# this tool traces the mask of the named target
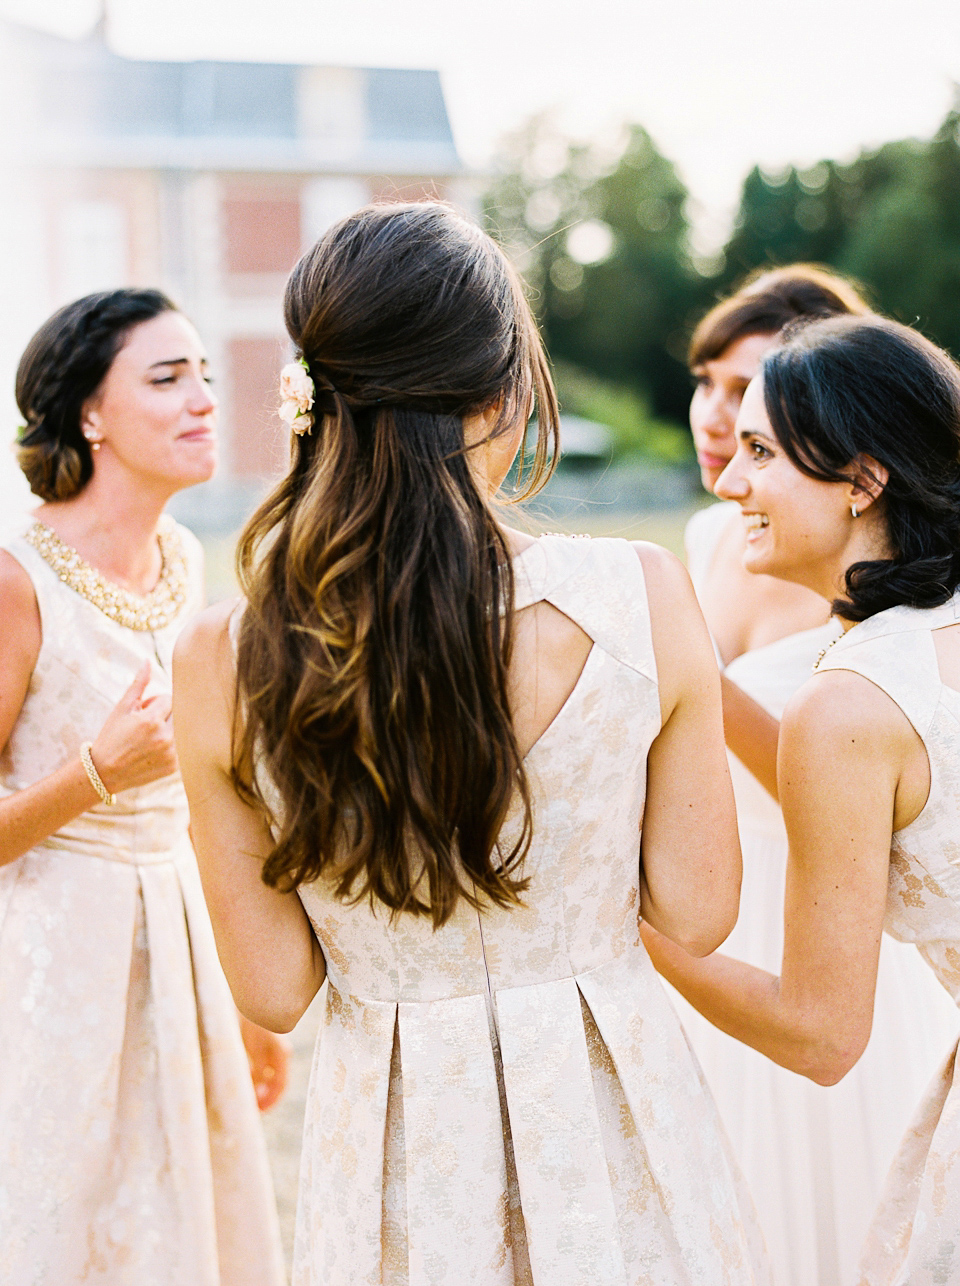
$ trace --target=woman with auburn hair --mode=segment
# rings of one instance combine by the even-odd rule
[[[948,356],[914,331],[886,319],[841,317],[810,322],[765,356],[743,399],[737,422],[737,452],[717,483],[717,494],[740,505],[746,532],[745,569],[807,587],[831,601],[841,631],[825,646],[783,715],[778,760],[779,791],[789,839],[783,956],[777,975],[722,954],[697,962],[646,925],[643,932],[662,971],[709,1020],[774,1061],[822,1085],[833,1085],[854,1067],[870,1040],[883,929],[916,947],[951,1000],[960,1002],[960,791],[960,372]],[[933,1286],[960,1277],[960,1094],[954,1081],[956,1039],[896,1159],[855,1279],[863,1286]],[[894,1085],[908,1074],[916,1038],[904,1022],[898,1048],[889,1049],[883,1076]],[[877,1115],[886,1109],[878,1074],[876,1097],[864,1106]]]
[[[711,1025],[679,997],[678,1007],[755,1200],[777,1276],[782,1286],[833,1286],[848,1283],[887,1170],[916,1102],[958,1026],[955,1008],[912,949],[885,936],[881,952],[873,1036],[863,1057],[839,1086],[826,1090],[776,1065]],[[739,919],[723,950],[773,972],[781,961],[787,840],[776,794],[776,748],[780,717],[791,696],[808,678],[817,653],[840,633],[826,600],[805,586],[744,570],[745,533],[738,506],[730,501],[697,512],[686,531],[688,566],[721,662],[725,728],[737,806],[744,870]],[[704,487],[710,491],[736,451],[735,422],[744,390],[785,325],[806,317],[868,314],[868,308],[847,280],[810,265],[796,264],[757,274],[702,318],[691,339],[690,363],[696,382],[689,415]],[[888,1074],[895,1058],[899,1074]]]
[[[524,440],[534,397],[540,415],[528,495],[543,481],[558,410],[538,335],[517,278],[491,239],[442,203],[368,206],[332,228],[298,263],[286,287],[285,321],[301,362],[285,370],[282,413],[294,431],[290,472],[249,523],[238,552],[246,602],[207,613],[181,639],[175,665],[175,723],[204,883],[222,959],[242,1011],[279,1031],[294,1025],[326,978],[329,986],[308,1099],[294,1269],[296,1286],[384,1283],[672,1286],[769,1282],[761,1240],[690,1049],[638,937],[638,913],[695,954],[715,949],[735,920],[740,861],[723,744],[717,671],[693,593],[678,561],[654,546],[549,536],[534,540],[500,524],[492,504]]]
[[[278,1038],[243,1019],[243,1036],[217,956],[187,830],[187,807],[172,742],[170,672],[175,635],[203,602],[203,554],[195,538],[163,513],[172,494],[209,478],[215,469],[217,408],[199,335],[158,291],[124,289],[84,297],[55,313],[33,337],[19,364],[16,393],[25,422],[18,450],[19,463],[41,505],[0,539],[0,1147],[0,1279],[5,1283],[97,1283],[108,1286],[277,1286],[284,1280],[275,1208],[250,1070],[263,1108],[282,1092],[288,1053]]]

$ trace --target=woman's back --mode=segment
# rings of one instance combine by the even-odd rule
[[[464,901],[436,932],[428,918],[341,902],[324,879],[299,891],[326,958],[330,987],[309,1100],[295,1282],[551,1283],[692,1283],[761,1280],[760,1254],[740,1218],[750,1212],[715,1125],[713,1105],[639,938],[640,844],[649,751],[662,721],[643,569],[635,551],[627,542],[545,536],[515,558],[517,610],[544,600],[575,622],[594,642],[568,700],[525,757],[533,798],[533,843],[523,870],[532,878],[520,907],[477,912]],[[340,1166],[313,1163],[334,1155]]]

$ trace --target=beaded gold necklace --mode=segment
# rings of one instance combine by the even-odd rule
[[[178,614],[186,601],[187,579],[186,561],[180,536],[172,519],[164,517],[158,530],[158,539],[161,555],[161,573],[156,585],[146,596],[140,596],[110,581],[75,550],[62,542],[55,532],[40,521],[35,521],[25,534],[25,539],[49,565],[63,583],[89,601],[113,621],[129,629],[146,632],[165,628]]]

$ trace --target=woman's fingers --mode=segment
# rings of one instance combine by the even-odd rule
[[[142,664],[138,670],[133,681],[130,686],[121,698],[117,708],[127,711],[132,711],[139,708],[143,694],[150,679],[151,673],[151,663],[148,658]]]

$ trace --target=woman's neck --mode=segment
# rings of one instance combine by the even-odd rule
[[[78,496],[65,501],[45,504],[35,513],[37,517],[108,579],[137,594],[144,595],[154,588],[160,576],[162,562],[157,537],[159,523],[169,496],[146,488],[98,486],[94,476]]]

